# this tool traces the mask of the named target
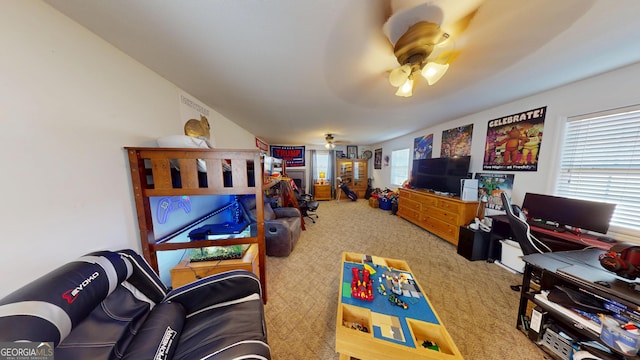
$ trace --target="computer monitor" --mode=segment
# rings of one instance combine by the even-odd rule
[[[527,213],[528,219],[539,219],[545,221],[555,222],[563,226],[569,226],[585,230],[593,231],[599,233],[606,234],[608,230],[610,221],[616,206],[615,204],[583,200],[547,195],[531,193],[526,193],[522,206]]]

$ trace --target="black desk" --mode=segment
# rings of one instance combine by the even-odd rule
[[[523,277],[517,321],[517,327],[523,331],[522,318],[528,318],[527,309],[530,301],[534,303],[548,313],[552,323],[562,324],[576,332],[580,336],[593,340],[599,340],[598,334],[578,324],[564,313],[558,311],[539,301],[535,296],[541,290],[548,290],[557,285],[561,285],[582,290],[587,293],[603,299],[612,300],[624,306],[637,312],[640,308],[640,292],[634,290],[630,285],[636,283],[617,276],[601,267],[598,256],[606,251],[599,249],[587,249],[581,250],[525,255],[523,259],[526,265]],[[536,278],[540,289],[533,290],[531,280]]]

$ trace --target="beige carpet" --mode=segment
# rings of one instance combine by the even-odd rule
[[[371,208],[364,199],[356,202],[321,201],[315,225],[307,219],[307,230],[303,232],[292,254],[285,258],[267,257],[267,270],[268,301],[266,309],[269,342],[274,359],[339,359],[335,349],[335,332],[341,258],[342,252],[349,251],[406,260],[464,358],[468,360],[511,359],[550,359],[515,328],[519,293],[512,291],[509,286],[521,282],[521,277],[485,261],[469,261],[457,254],[454,246],[422,229],[386,211]]]

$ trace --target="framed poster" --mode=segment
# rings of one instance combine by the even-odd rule
[[[380,149],[375,149],[374,154],[374,169],[382,169],[382,148],[378,148]]]
[[[485,208],[499,211],[503,210],[501,195],[500,194],[504,192],[511,198],[512,188],[513,190],[514,174],[483,173],[476,173],[475,178],[479,181],[478,188],[480,201],[485,204]]]
[[[357,159],[358,157],[358,147],[353,145],[348,145],[347,148],[347,157],[350,159]]]
[[[414,141],[414,160],[432,158],[433,138],[433,134],[429,134],[424,136],[415,138]]]
[[[442,136],[441,152],[440,157],[446,158],[460,156],[469,156],[471,151],[471,147],[473,128],[473,124],[463,126],[443,131]]]
[[[541,147],[546,110],[546,106],[539,108],[525,111],[496,119],[490,120],[488,124],[483,165],[483,170],[514,171],[537,171],[539,149]]]

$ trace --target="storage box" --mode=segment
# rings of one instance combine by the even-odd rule
[[[520,246],[516,241],[505,239],[500,241],[502,250],[501,251],[501,263],[506,266],[518,272],[522,273],[524,272],[525,264],[522,259],[523,253]]]
[[[379,202],[377,198],[375,198],[371,197],[370,199],[369,197],[369,205],[374,208],[379,208]]]
[[[379,208],[383,210],[391,210],[392,206],[392,201],[389,199],[381,197],[379,200]]]
[[[488,258],[488,254],[490,238],[490,233],[478,230],[474,230],[470,229],[465,226],[460,226],[459,231],[459,237],[457,247],[457,254],[462,256],[471,261],[480,260],[485,260]]]
[[[637,330],[633,332],[626,330],[621,327],[622,324],[615,319],[609,316],[605,316],[600,336],[601,340],[610,347],[628,356],[635,356],[640,349],[640,335]]]

